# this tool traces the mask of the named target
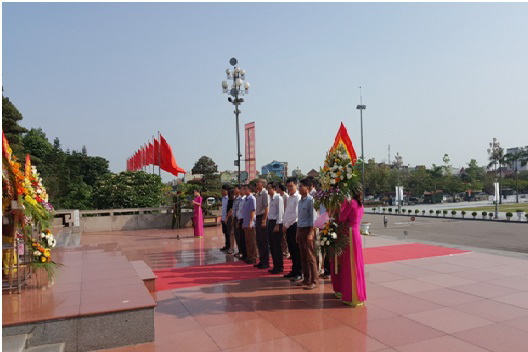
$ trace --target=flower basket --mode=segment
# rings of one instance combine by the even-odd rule
[[[516,213],[518,217],[518,221],[522,221],[522,216],[524,212],[523,210],[519,209],[518,210],[517,208]]]
[[[472,212],[472,214],[471,214],[473,217],[473,219],[476,219],[477,214],[478,216],[477,212]]]

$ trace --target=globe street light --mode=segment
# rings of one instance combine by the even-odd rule
[[[250,83],[244,80],[246,72],[238,66],[238,60],[235,58],[231,58],[229,64],[234,67],[232,70],[228,69],[226,71],[227,79],[233,81],[230,88],[228,81],[222,81],[222,92],[230,95],[227,100],[235,106],[234,113],[236,117],[236,123],[237,155],[237,160],[235,160],[235,164],[238,168],[238,185],[241,186],[241,169],[240,171],[241,163],[240,141],[239,126],[239,114],[242,112],[239,109],[239,105],[244,102],[244,99],[239,97],[249,93]]]

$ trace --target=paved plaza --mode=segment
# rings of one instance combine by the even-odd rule
[[[388,227],[384,229],[383,214],[366,214],[363,221],[371,223],[371,233],[378,235],[405,239],[404,231],[407,231],[407,239],[438,243],[443,243],[460,247],[477,248],[483,250],[515,252],[513,253],[499,253],[506,255],[523,257],[528,259],[528,222],[498,222],[490,220],[470,220],[452,219],[450,215],[435,217],[425,217],[412,215],[406,216],[401,215],[395,216],[387,215],[388,221]],[[416,221],[410,220],[414,216]]]
[[[321,283],[316,290],[306,291],[278,276],[269,276],[161,291],[152,294],[158,303],[155,312],[155,342],[114,349],[110,351],[381,351],[439,351],[462,352],[483,351],[525,352],[528,341],[528,260],[514,256],[493,255],[476,250],[461,254],[366,265],[368,299],[364,308],[350,308],[334,298],[330,282]],[[82,245],[116,243],[129,260],[143,260],[155,270],[234,262],[234,258],[219,251],[223,240],[220,228],[207,228],[204,239],[192,239],[192,229],[176,230],[155,230],[86,234],[82,235]],[[413,241],[383,236],[365,237],[366,248],[397,245]]]

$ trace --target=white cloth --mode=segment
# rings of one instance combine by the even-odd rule
[[[288,228],[292,225],[297,222],[298,212],[298,205],[300,198],[301,200],[301,194],[300,196],[299,192],[295,192],[295,194],[289,196],[288,198],[287,205],[285,211],[284,217],[283,224],[286,228]]]
[[[277,220],[276,224],[281,224],[283,223],[284,211],[284,202],[282,198],[279,194],[275,193],[273,197],[272,196],[269,204],[268,219],[271,220]]]

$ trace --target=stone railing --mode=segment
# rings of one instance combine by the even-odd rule
[[[145,208],[110,209],[94,210],[60,210],[55,213],[55,224],[76,228],[83,232],[104,232],[121,231],[172,227],[173,207],[169,206],[163,207]],[[180,227],[185,227],[192,226],[192,211],[182,211],[180,218]]]

